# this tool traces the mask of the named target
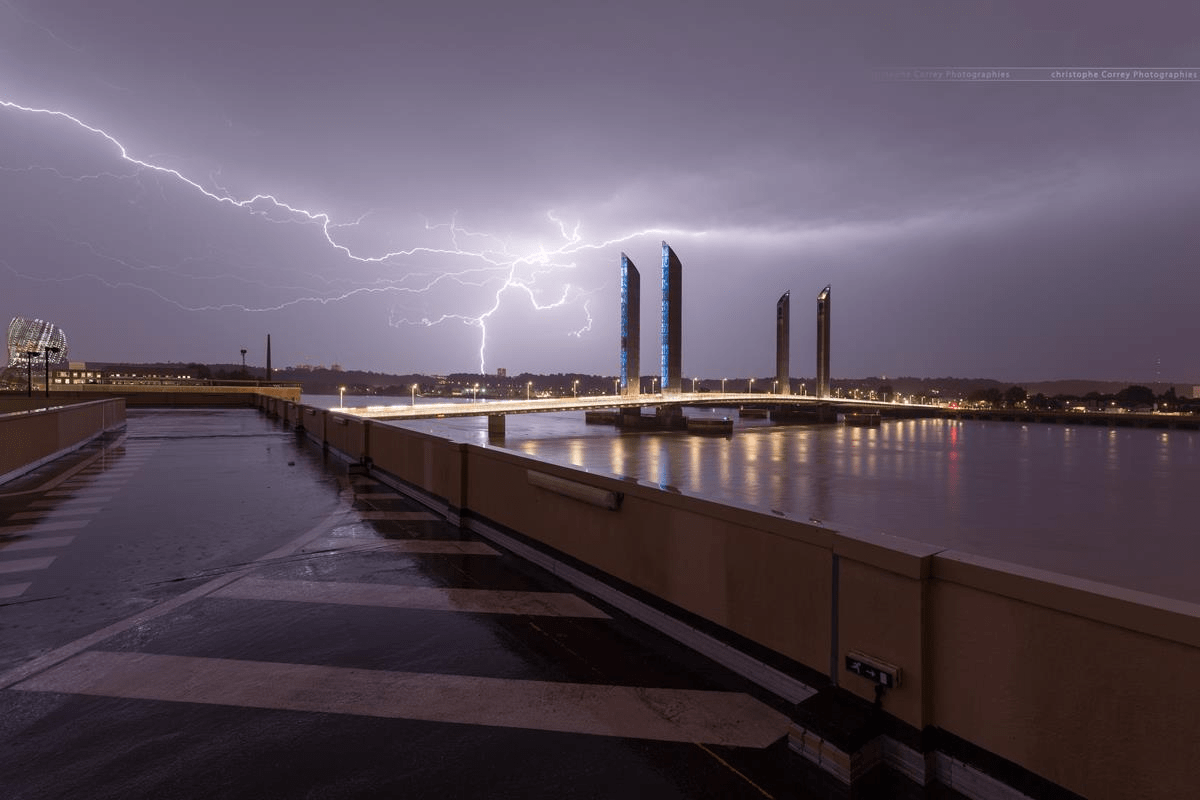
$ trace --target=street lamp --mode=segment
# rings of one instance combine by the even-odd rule
[[[579,381],[577,379],[573,381],[573,397],[577,399],[578,396],[577,389]]]
[[[473,385],[473,396],[472,403],[477,402],[477,397],[479,386],[478,382]]]
[[[411,387],[411,405],[415,408],[415,393],[419,385],[414,383]]]
[[[247,353],[247,349],[243,348],[240,351],[242,359],[242,374],[244,379],[246,376],[246,368],[245,357]]]
[[[773,383],[773,387],[772,394],[778,394],[778,380],[774,380]]]
[[[32,398],[32,365],[33,359],[40,355],[39,351],[25,351],[24,354],[27,360],[27,396]]]
[[[693,393],[696,393],[696,386],[697,380],[694,376],[691,380],[692,380],[692,387]]]
[[[619,395],[619,378],[614,378],[614,396]]]
[[[726,378],[722,378],[722,388],[721,390],[723,395],[726,391]]]
[[[531,393],[532,381],[528,381],[527,384],[527,400],[528,402],[531,398]]]
[[[657,378],[652,378],[652,389],[651,394],[655,394],[656,393],[658,378],[656,377]]]
[[[755,379],[754,378],[750,378],[748,384],[748,393],[753,393],[753,384]]]
[[[49,366],[49,359],[51,354],[58,355],[61,351],[59,347],[49,346],[44,349],[45,363],[45,396],[49,399],[50,391]]]
[[[347,387],[344,386],[339,386],[339,408],[344,409],[344,393]]]

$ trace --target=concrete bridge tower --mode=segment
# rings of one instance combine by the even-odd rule
[[[622,395],[636,395],[641,393],[640,379],[640,275],[632,260],[622,252],[621,273],[621,317],[620,332],[621,338],[619,383]]]
[[[776,380],[778,393],[787,395],[791,394],[790,377],[790,291],[783,294],[777,302],[776,313]]]
[[[665,240],[662,244],[661,368],[661,388],[664,393],[679,393],[682,388],[681,352],[681,334],[682,300],[681,289],[682,269],[680,260]]]
[[[831,288],[828,284],[820,293],[817,300],[817,353],[816,394],[817,398],[826,398],[830,396],[830,298]]]

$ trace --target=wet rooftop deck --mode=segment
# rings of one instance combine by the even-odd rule
[[[131,411],[126,435],[48,466],[2,488],[0,508],[0,794],[8,797],[364,797],[830,797],[843,789],[786,747],[787,706],[757,687],[501,549],[461,530],[368,477],[348,475],[346,465],[251,410]]]

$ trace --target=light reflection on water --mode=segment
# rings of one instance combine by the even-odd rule
[[[734,410],[722,411],[737,423],[731,439],[697,436],[681,432],[622,432],[610,425],[585,425],[582,412],[508,415],[503,447],[597,472],[636,478],[716,500],[787,512],[799,519],[815,519],[836,530],[885,532],[929,543],[1200,603],[1200,582],[1194,578],[1200,559],[1200,538],[1194,532],[1200,513],[1200,449],[1196,432],[929,419],[886,421],[878,428],[827,426],[774,426],[764,420],[738,420]],[[405,423],[408,427],[478,444],[489,445],[485,417]]]

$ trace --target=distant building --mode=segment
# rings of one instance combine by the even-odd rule
[[[781,394],[791,394],[790,377],[790,291],[783,294],[777,302],[776,313],[776,372],[777,392]]]
[[[68,368],[55,370],[51,374],[51,383],[57,385],[87,384],[122,385],[205,385],[209,382],[194,375],[160,369],[131,366],[105,369],[89,368],[85,362],[69,362]]]
[[[682,388],[681,343],[682,296],[681,292],[682,274],[681,262],[665,240],[662,244],[661,372],[661,388],[663,392],[680,392]]]
[[[817,324],[817,352],[816,397],[821,398],[826,398],[830,396],[830,298],[831,288],[828,284],[818,295]]]
[[[14,317],[10,323],[7,333],[8,367],[25,366],[30,359],[26,353],[36,353],[39,359],[45,359],[49,348],[49,363],[55,364],[67,359],[67,339],[63,331],[51,323],[42,320]]]
[[[620,374],[619,383],[621,393],[625,395],[641,394],[640,379],[640,275],[632,260],[622,252],[621,273]]]
[[[497,377],[502,378],[507,377],[507,372],[506,368],[501,367],[497,369]]]
[[[52,384],[69,384],[98,383],[103,381],[106,376],[105,372],[88,368],[86,362],[69,362],[67,369],[54,370]]]

